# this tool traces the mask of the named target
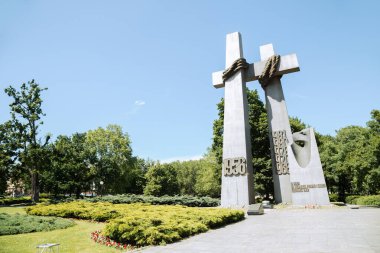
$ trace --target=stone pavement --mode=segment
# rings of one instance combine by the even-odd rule
[[[220,253],[225,252],[257,252],[261,253],[268,252],[287,252],[291,253],[300,252],[326,252],[337,253],[341,252],[370,253],[380,253],[380,209],[362,209],[354,210],[346,208],[330,208],[326,209],[291,209],[265,210],[265,214],[260,216],[250,216],[243,221],[218,229],[194,236],[176,243],[163,246],[151,247],[141,250],[145,253],[156,252],[178,252],[182,253],[199,252],[216,252]]]

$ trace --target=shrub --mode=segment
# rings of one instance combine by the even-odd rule
[[[31,197],[29,196],[25,196],[21,197],[14,197],[0,198],[0,205],[5,205],[22,204],[31,204],[32,202]],[[40,198],[40,202],[46,202],[49,200],[45,198]]]
[[[37,217],[29,215],[18,214],[12,214],[14,215],[4,213],[0,213],[0,235],[8,235],[26,233],[44,231],[48,231],[65,228],[75,225],[73,221],[52,217]]]
[[[338,194],[334,193],[333,193],[329,194],[330,203],[331,202],[338,202],[339,201],[339,197]]]
[[[345,203],[350,204],[356,204],[357,197],[358,198],[361,196],[357,195],[348,195],[347,197],[346,195],[345,202]]]
[[[72,202],[55,204],[55,205],[40,204],[35,206],[27,207],[26,210],[27,213],[32,215],[51,216],[55,216],[67,218],[74,218],[99,221],[107,221],[113,218],[120,216],[117,206],[110,203],[89,203],[81,201],[74,201]],[[115,206],[115,208],[112,207]]]
[[[0,205],[10,205],[15,204],[28,203],[32,203],[31,198],[27,196],[23,197],[14,197],[0,198]]]
[[[115,204],[103,202],[96,203],[92,203],[81,201],[63,203],[52,205],[39,205],[26,208],[28,214],[51,216],[68,217],[101,221],[108,221],[108,222],[102,234],[120,243],[140,246],[170,243],[195,234],[199,233],[244,219],[244,211],[216,208],[204,208],[180,206],[154,205],[141,203],[127,204]]]
[[[372,195],[368,196],[362,196],[355,199],[356,204],[359,205],[365,205],[380,206],[380,195]]]
[[[85,201],[94,202],[109,202],[114,204],[118,204],[122,203],[126,204],[137,203],[147,203],[155,205],[181,205],[193,207],[211,207],[218,206],[220,203],[219,199],[208,197],[198,197],[186,195],[178,196],[169,196],[165,195],[160,197],[142,195],[128,194],[123,194],[125,195],[104,196],[102,197],[86,198]]]

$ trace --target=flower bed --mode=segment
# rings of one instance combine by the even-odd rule
[[[118,243],[136,246],[154,245],[174,242],[186,237],[228,224],[244,219],[244,211],[216,208],[202,208],[179,206],[141,204],[143,203],[130,204],[91,203],[80,201],[75,202],[63,203],[52,205],[37,205],[26,209],[28,214],[50,216],[67,217],[100,221],[108,221],[102,235],[108,237]]]
[[[112,247],[117,249],[126,250],[132,250],[135,248],[131,245],[119,243],[113,240],[106,236],[104,236],[102,235],[100,230],[98,230],[91,233],[91,239],[95,242],[104,245],[108,247]]]

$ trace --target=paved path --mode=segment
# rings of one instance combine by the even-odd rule
[[[326,252],[337,253],[341,252],[370,253],[380,253],[380,209],[365,209],[353,210],[344,208],[334,209],[305,209],[267,210],[265,214],[260,216],[250,216],[244,221],[198,235],[176,243],[163,246],[146,248],[143,253],[158,252],[179,252],[183,253],[198,252],[231,252],[235,253],[244,252],[256,252],[260,253],[269,252],[287,252],[291,253],[300,252]]]

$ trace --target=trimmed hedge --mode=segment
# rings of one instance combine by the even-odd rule
[[[32,197],[26,196],[24,197],[14,197],[0,198],[0,205],[8,205],[17,204],[28,203],[32,203],[31,198]]]
[[[192,207],[214,207],[220,205],[220,200],[215,198],[207,197],[198,197],[186,195],[180,196],[167,196],[167,195],[159,197],[142,195],[128,194],[122,194],[124,195],[102,196],[103,197],[86,198],[83,200],[90,202],[109,202],[114,204],[118,204],[147,203],[154,205],[182,205]]]
[[[353,196],[355,195],[346,197],[346,203],[360,205],[361,205],[380,206],[380,195],[359,196]]]
[[[9,235],[27,233],[33,232],[48,231],[70,227],[76,224],[72,221],[59,218],[51,217],[37,217],[29,215],[18,214],[12,214],[14,215],[4,213],[0,213],[0,235]]]
[[[32,202],[31,197],[29,196],[25,196],[21,197],[14,197],[0,198],[0,205],[5,205],[22,204],[31,204]],[[40,197],[40,202],[45,202],[49,201],[49,199]]]
[[[92,203],[81,201],[63,203],[52,205],[39,205],[26,208],[27,214],[76,218],[83,219],[89,219],[99,221],[108,221],[104,230],[103,234],[118,242],[140,246],[170,243],[195,234],[207,231],[211,228],[217,228],[244,219],[244,212],[239,210],[234,210],[219,208],[202,208],[181,206],[155,205],[140,203],[130,204]]]

